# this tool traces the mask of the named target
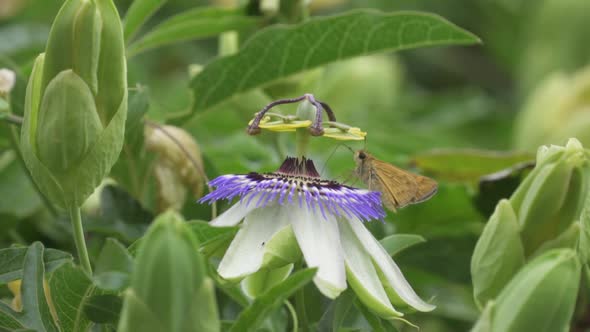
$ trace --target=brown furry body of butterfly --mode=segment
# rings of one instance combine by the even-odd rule
[[[409,172],[377,159],[370,154],[362,150],[355,151],[354,158],[356,165],[355,173],[368,187],[369,189],[381,192],[383,204],[389,209],[395,212],[399,208],[412,204],[420,203],[432,197],[437,191],[437,182],[430,178]]]

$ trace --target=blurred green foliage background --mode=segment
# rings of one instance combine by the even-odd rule
[[[311,15],[329,15],[353,8],[376,8],[384,11],[419,10],[438,14],[481,38],[482,45],[431,48],[358,58],[329,65],[266,86],[262,92],[243,94],[210,110],[200,112],[180,125],[192,135],[200,148],[209,179],[221,174],[275,170],[286,154],[294,154],[293,134],[245,136],[246,123],[269,100],[311,93],[331,106],[340,121],[361,128],[369,133],[366,142],[348,144],[355,149],[365,147],[380,159],[405,167],[417,167],[440,182],[439,193],[429,201],[388,216],[386,224],[374,223],[367,225],[379,239],[393,232],[420,234],[426,242],[400,254],[396,261],[424,298],[435,297],[439,308],[431,314],[416,314],[409,317],[425,331],[467,331],[479,314],[472,299],[469,264],[475,243],[491,210],[485,207],[510,194],[510,189],[483,197],[478,186],[479,177],[532,158],[537,146],[550,143],[563,144],[568,136],[579,136],[585,146],[590,146],[590,81],[582,70],[590,61],[590,45],[588,41],[590,2],[586,0],[447,0],[313,0],[311,6]],[[124,151],[112,174],[125,191],[110,189],[103,193],[100,204],[88,207],[85,222],[91,254],[96,255],[106,236],[114,236],[128,245],[140,236],[159,209],[155,183],[149,168],[155,155],[138,144]],[[147,120],[164,123],[191,106],[189,66],[206,64],[219,53],[217,38],[185,42],[146,51],[128,60],[130,98],[141,93],[147,96]],[[54,218],[32,187],[14,153],[8,125],[1,125],[0,133],[0,247],[40,240],[48,247],[73,250],[68,222],[64,217]],[[0,5],[0,66],[15,69],[19,77],[13,95],[15,113],[21,114],[26,82],[35,56],[43,51],[50,25],[62,2],[57,0],[1,0]],[[350,152],[341,147],[329,158],[337,143],[327,140],[313,140],[311,156],[327,178],[349,179],[354,166]],[[143,29],[147,30],[171,15],[199,5],[227,5],[228,1],[170,0]],[[209,220],[209,210],[189,196],[181,210],[186,219]],[[115,1],[121,14],[126,12],[131,0]],[[225,319],[235,313],[229,303],[220,313]],[[469,159],[457,159],[463,152]]]

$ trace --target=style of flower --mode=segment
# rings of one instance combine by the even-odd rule
[[[251,135],[255,135],[261,132],[262,129],[277,132],[292,132],[302,128],[307,128],[312,136],[320,136],[329,137],[338,140],[364,140],[367,134],[357,127],[353,127],[336,121],[336,116],[328,104],[318,100],[311,94],[306,94],[300,97],[276,100],[267,105],[259,112],[255,116],[248,124],[247,132]],[[274,107],[285,104],[297,103],[300,102],[306,103],[316,111],[309,115],[311,119],[302,118],[302,114],[298,111],[296,115],[285,115],[278,113],[268,112]],[[328,121],[323,121],[323,114],[324,110],[328,117]]]
[[[382,317],[395,318],[404,315],[393,306],[411,307],[420,311],[433,311],[434,306],[423,301],[414,291],[388,253],[364,226],[363,221],[385,218],[380,193],[351,187],[332,181],[321,179],[312,161],[305,158],[287,158],[277,172],[268,173],[252,173],[241,175],[223,175],[209,182],[216,189],[199,201],[204,202],[239,199],[232,207],[210,223],[215,226],[236,226],[243,220],[241,227],[218,266],[218,272],[224,279],[239,280],[256,272],[263,267],[269,243],[278,234],[289,227],[308,267],[318,267],[314,283],[326,297],[335,298],[350,285],[362,302]]]

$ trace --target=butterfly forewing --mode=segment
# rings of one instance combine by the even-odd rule
[[[418,190],[418,186],[412,174],[387,163],[374,159],[373,163],[375,178],[373,182],[378,182],[377,184],[382,194],[382,200],[387,207],[395,211],[395,208],[401,208],[413,202]]]
[[[355,153],[355,160],[357,164],[356,173],[364,183],[368,186],[370,190],[380,191],[382,194],[382,200],[385,206],[394,211],[398,208],[411,204],[422,202],[433,196],[437,190],[437,184],[434,180],[424,176],[414,174],[377,159],[364,151],[360,150]]]
[[[418,203],[427,200],[433,196],[437,191],[438,186],[436,181],[427,177],[421,176],[416,174],[416,181],[418,187],[416,195],[412,203]]]

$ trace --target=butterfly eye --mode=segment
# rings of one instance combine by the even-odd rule
[[[365,153],[361,152],[360,152],[358,156],[359,159],[364,160],[366,157]]]

